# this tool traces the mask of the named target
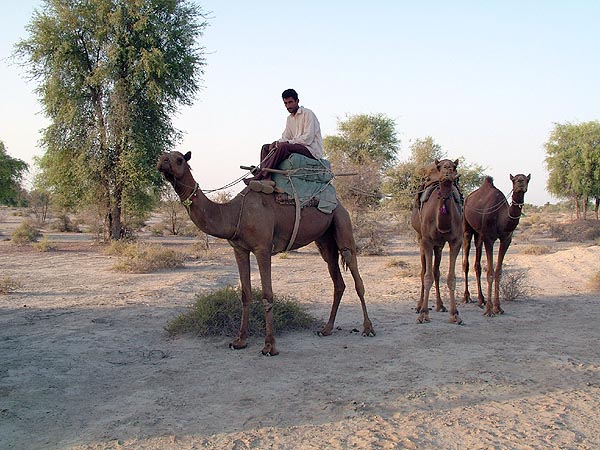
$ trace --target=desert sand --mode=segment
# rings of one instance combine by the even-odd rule
[[[536,256],[521,252],[528,245],[517,232],[505,262],[505,271],[527,268],[530,297],[503,303],[505,315],[487,318],[475,304],[458,305],[464,326],[448,323],[448,313],[431,311],[431,324],[417,324],[414,308],[419,290],[417,243],[409,230],[391,237],[385,256],[359,256],[368,307],[377,337],[361,337],[362,314],[349,274],[344,276],[348,285],[332,337],[319,337],[314,330],[277,335],[280,356],[262,357],[263,337],[253,335],[246,350],[230,351],[228,337],[202,338],[191,335],[169,337],[163,327],[192,303],[197,294],[239,283],[233,255],[226,242],[213,240],[209,257],[188,261],[184,268],[148,274],[129,274],[113,271],[114,260],[87,234],[49,234],[57,249],[49,253],[0,241],[0,277],[7,276],[22,283],[16,291],[0,297],[0,449],[394,449],[491,449],[600,448],[600,326],[599,296],[587,283],[600,268],[600,247],[591,243],[555,243],[550,237],[539,237],[552,252]],[[275,293],[295,296],[319,320],[327,321],[333,288],[315,246],[273,258]],[[19,218],[5,215],[0,223],[1,239],[6,238]],[[179,247],[190,245],[194,238],[160,237],[154,240]],[[459,264],[457,297],[462,299],[463,279]],[[414,275],[407,276],[395,261],[408,263]],[[446,286],[441,286],[443,299],[448,302]],[[474,275],[470,275],[471,291],[475,291]],[[259,281],[255,265],[252,281]]]

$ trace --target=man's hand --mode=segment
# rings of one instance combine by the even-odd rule
[[[271,143],[269,149],[270,151],[278,148],[278,141],[273,141],[275,142]]]

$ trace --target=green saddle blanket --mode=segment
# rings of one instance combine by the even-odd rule
[[[276,186],[292,197],[296,194],[301,206],[305,206],[312,198],[318,198],[319,200],[317,208],[324,213],[331,214],[336,207],[338,203],[335,189],[331,182],[334,177],[329,160],[324,159],[316,160],[294,153],[280,164],[278,169],[284,171],[290,171],[289,175],[274,173],[272,178]]]

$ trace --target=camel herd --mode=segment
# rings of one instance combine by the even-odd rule
[[[368,315],[364,296],[365,290],[358,268],[356,247],[349,214],[340,202],[331,214],[324,214],[315,207],[302,208],[300,223],[296,223],[295,206],[277,202],[274,195],[257,192],[246,188],[231,201],[223,204],[213,202],[206,197],[193,177],[188,163],[192,153],[183,154],[175,151],[161,155],[157,163],[157,168],[176,191],[195,225],[207,234],[227,240],[233,248],[240,278],[242,294],[242,319],[238,334],[229,346],[234,349],[246,348],[249,335],[248,325],[251,296],[250,252],[255,255],[260,275],[266,327],[265,343],[261,353],[265,355],[277,355],[272,309],[273,301],[271,266],[272,255],[291,249],[297,249],[314,242],[327,265],[334,286],[333,301],[328,321],[320,331],[321,336],[331,334],[341,299],[346,287],[340,271],[339,260],[350,270],[363,312],[363,336],[375,336],[375,331]],[[455,264],[462,245],[464,252],[465,287],[464,302],[471,302],[467,284],[468,255],[472,237],[476,247],[476,269],[479,305],[486,307],[484,315],[502,314],[498,297],[498,283],[501,273],[503,259],[519,220],[530,176],[519,175],[510,177],[514,184],[511,206],[489,178],[463,202],[457,187],[458,161],[442,160],[433,164],[413,206],[412,224],[418,235],[421,253],[421,294],[417,307],[418,323],[429,322],[428,294],[435,282],[438,311],[446,311],[439,294],[439,269],[442,250],[447,241],[450,247],[450,262],[447,283],[450,294],[450,322],[461,324],[455,297]],[[489,269],[493,267],[493,243],[499,239],[501,244],[496,269],[487,271],[489,299],[494,282],[493,308],[485,300],[480,286],[482,246],[485,246]],[[288,242],[296,232],[293,242]]]

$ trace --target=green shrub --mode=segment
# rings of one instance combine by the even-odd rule
[[[32,224],[30,220],[25,220],[15,229],[11,236],[12,242],[16,245],[26,245],[37,241],[38,238],[41,237],[41,233],[39,229]]]
[[[187,333],[192,333],[202,336],[234,336],[238,333],[242,315],[241,288],[228,287],[203,295],[198,295],[196,301],[188,310],[169,322],[165,329],[172,335]],[[297,303],[292,297],[275,297],[273,303],[273,312],[274,326],[277,333],[294,330],[309,329],[316,325],[316,320],[306,312],[305,308]],[[261,298],[261,291],[253,288],[249,319],[249,330],[251,335],[264,335],[265,329],[264,311]]]
[[[117,255],[121,257],[120,261],[113,266],[113,269],[121,272],[140,273],[147,273],[157,271],[163,269],[170,269],[183,267],[185,257],[182,253],[167,248],[161,245],[137,243],[132,243],[117,241],[112,243],[106,250],[107,254]]]

